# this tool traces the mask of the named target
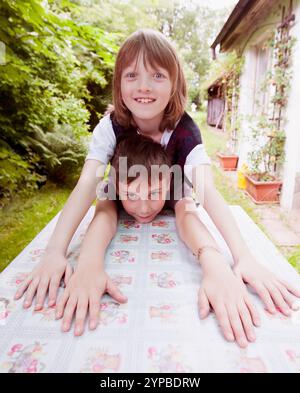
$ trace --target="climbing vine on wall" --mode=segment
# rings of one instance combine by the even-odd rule
[[[269,113],[263,114],[256,120],[256,124],[251,127],[253,132],[253,140],[258,142],[265,138],[265,143],[260,146],[258,150],[249,154],[251,170],[259,176],[259,180],[270,180],[271,176],[276,174],[280,165],[284,162],[285,156],[285,133],[284,129],[286,121],[285,116],[285,110],[288,102],[288,98],[291,79],[291,64],[293,47],[296,40],[290,34],[290,28],[295,19],[294,14],[290,11],[285,17],[285,10],[283,7],[282,21],[269,41],[268,45],[271,50],[273,63],[271,68],[268,72],[265,80],[262,85],[262,90],[266,91],[268,88],[272,92],[271,96]],[[261,164],[264,168],[262,171]]]
[[[238,133],[240,125],[240,120],[238,114],[238,105],[240,93],[240,77],[242,69],[244,62],[244,58],[235,55],[233,60],[224,79],[225,101],[224,126],[225,130],[229,134],[228,145],[228,151],[235,152],[238,139]]]

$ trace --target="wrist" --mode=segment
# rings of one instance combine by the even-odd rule
[[[66,252],[65,254],[64,250],[58,248],[53,246],[47,246],[45,250],[45,252],[47,255],[63,257],[64,259],[66,256]]]
[[[234,266],[235,265],[243,263],[248,263],[249,260],[253,260],[253,257],[249,249],[243,249],[238,255],[233,258],[234,262]]]
[[[238,246],[233,247],[229,247],[235,264],[239,262],[241,260],[250,255],[251,255],[251,251],[250,250],[245,242],[246,241],[241,241]]]
[[[82,266],[85,270],[86,267],[93,268],[97,270],[104,270],[104,259],[98,257],[85,255],[80,255],[78,259],[77,268],[81,268]]]
[[[230,268],[225,258],[221,252],[217,247],[212,247],[208,246],[210,247],[203,247],[200,253],[198,253],[197,258],[200,265],[204,273],[209,273],[207,272],[219,270],[223,268],[226,269]]]

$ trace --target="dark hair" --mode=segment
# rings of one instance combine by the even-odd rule
[[[153,165],[159,166],[166,165],[170,168],[171,166],[171,160],[170,156],[160,143],[154,141],[150,138],[136,133],[128,132],[129,133],[123,132],[117,139],[117,146],[111,164],[115,171],[116,175],[116,184],[118,184],[121,173],[128,173],[129,169],[134,165],[142,165],[146,168],[148,175],[148,181],[151,182],[151,169]],[[127,163],[126,167],[119,167],[119,161],[120,157],[127,157]],[[131,177],[127,176],[126,179],[128,184],[129,184],[140,176],[138,175]]]

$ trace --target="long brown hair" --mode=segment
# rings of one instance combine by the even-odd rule
[[[159,128],[160,131],[167,129],[171,130],[175,128],[175,123],[183,115],[187,97],[187,90],[186,83],[181,64],[175,50],[171,44],[163,34],[157,31],[150,29],[140,29],[128,37],[119,50],[116,60],[113,81],[113,100],[114,110],[113,115],[116,121],[122,126],[126,128],[137,127],[128,108],[124,104],[121,93],[121,78],[123,70],[130,65],[133,61],[137,61],[140,55],[142,55],[145,68],[148,63],[153,68],[159,66],[167,70],[171,78],[172,86],[170,101],[165,109],[163,118]]]

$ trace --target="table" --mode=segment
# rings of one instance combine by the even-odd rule
[[[44,372],[104,372],[108,373],[131,372],[300,372],[300,313],[295,311],[290,319],[279,313],[273,316],[266,312],[259,298],[252,291],[251,295],[261,315],[262,326],[256,329],[257,341],[242,350],[234,343],[227,342],[222,335],[214,314],[203,320],[198,317],[197,295],[201,278],[201,270],[193,255],[178,237],[172,212],[165,211],[150,224],[138,224],[123,212],[120,217],[117,234],[108,248],[105,259],[106,269],[114,281],[128,297],[128,303],[119,305],[107,293],[102,299],[99,325],[95,331],[89,331],[87,327],[83,336],[74,338],[73,330],[67,333],[61,333],[61,321],[54,321],[55,309],[46,307],[40,311],[22,309],[23,300],[13,301],[16,288],[39,261],[60,213],[49,223],[0,275],[0,372]],[[244,238],[257,260],[282,277],[296,285],[300,284],[299,275],[289,264],[240,206],[229,206]],[[82,240],[95,208],[91,207],[72,239],[68,252],[70,263],[75,266]],[[204,210],[200,206],[198,214],[217,241],[228,262],[232,264],[232,257],[222,237]]]

